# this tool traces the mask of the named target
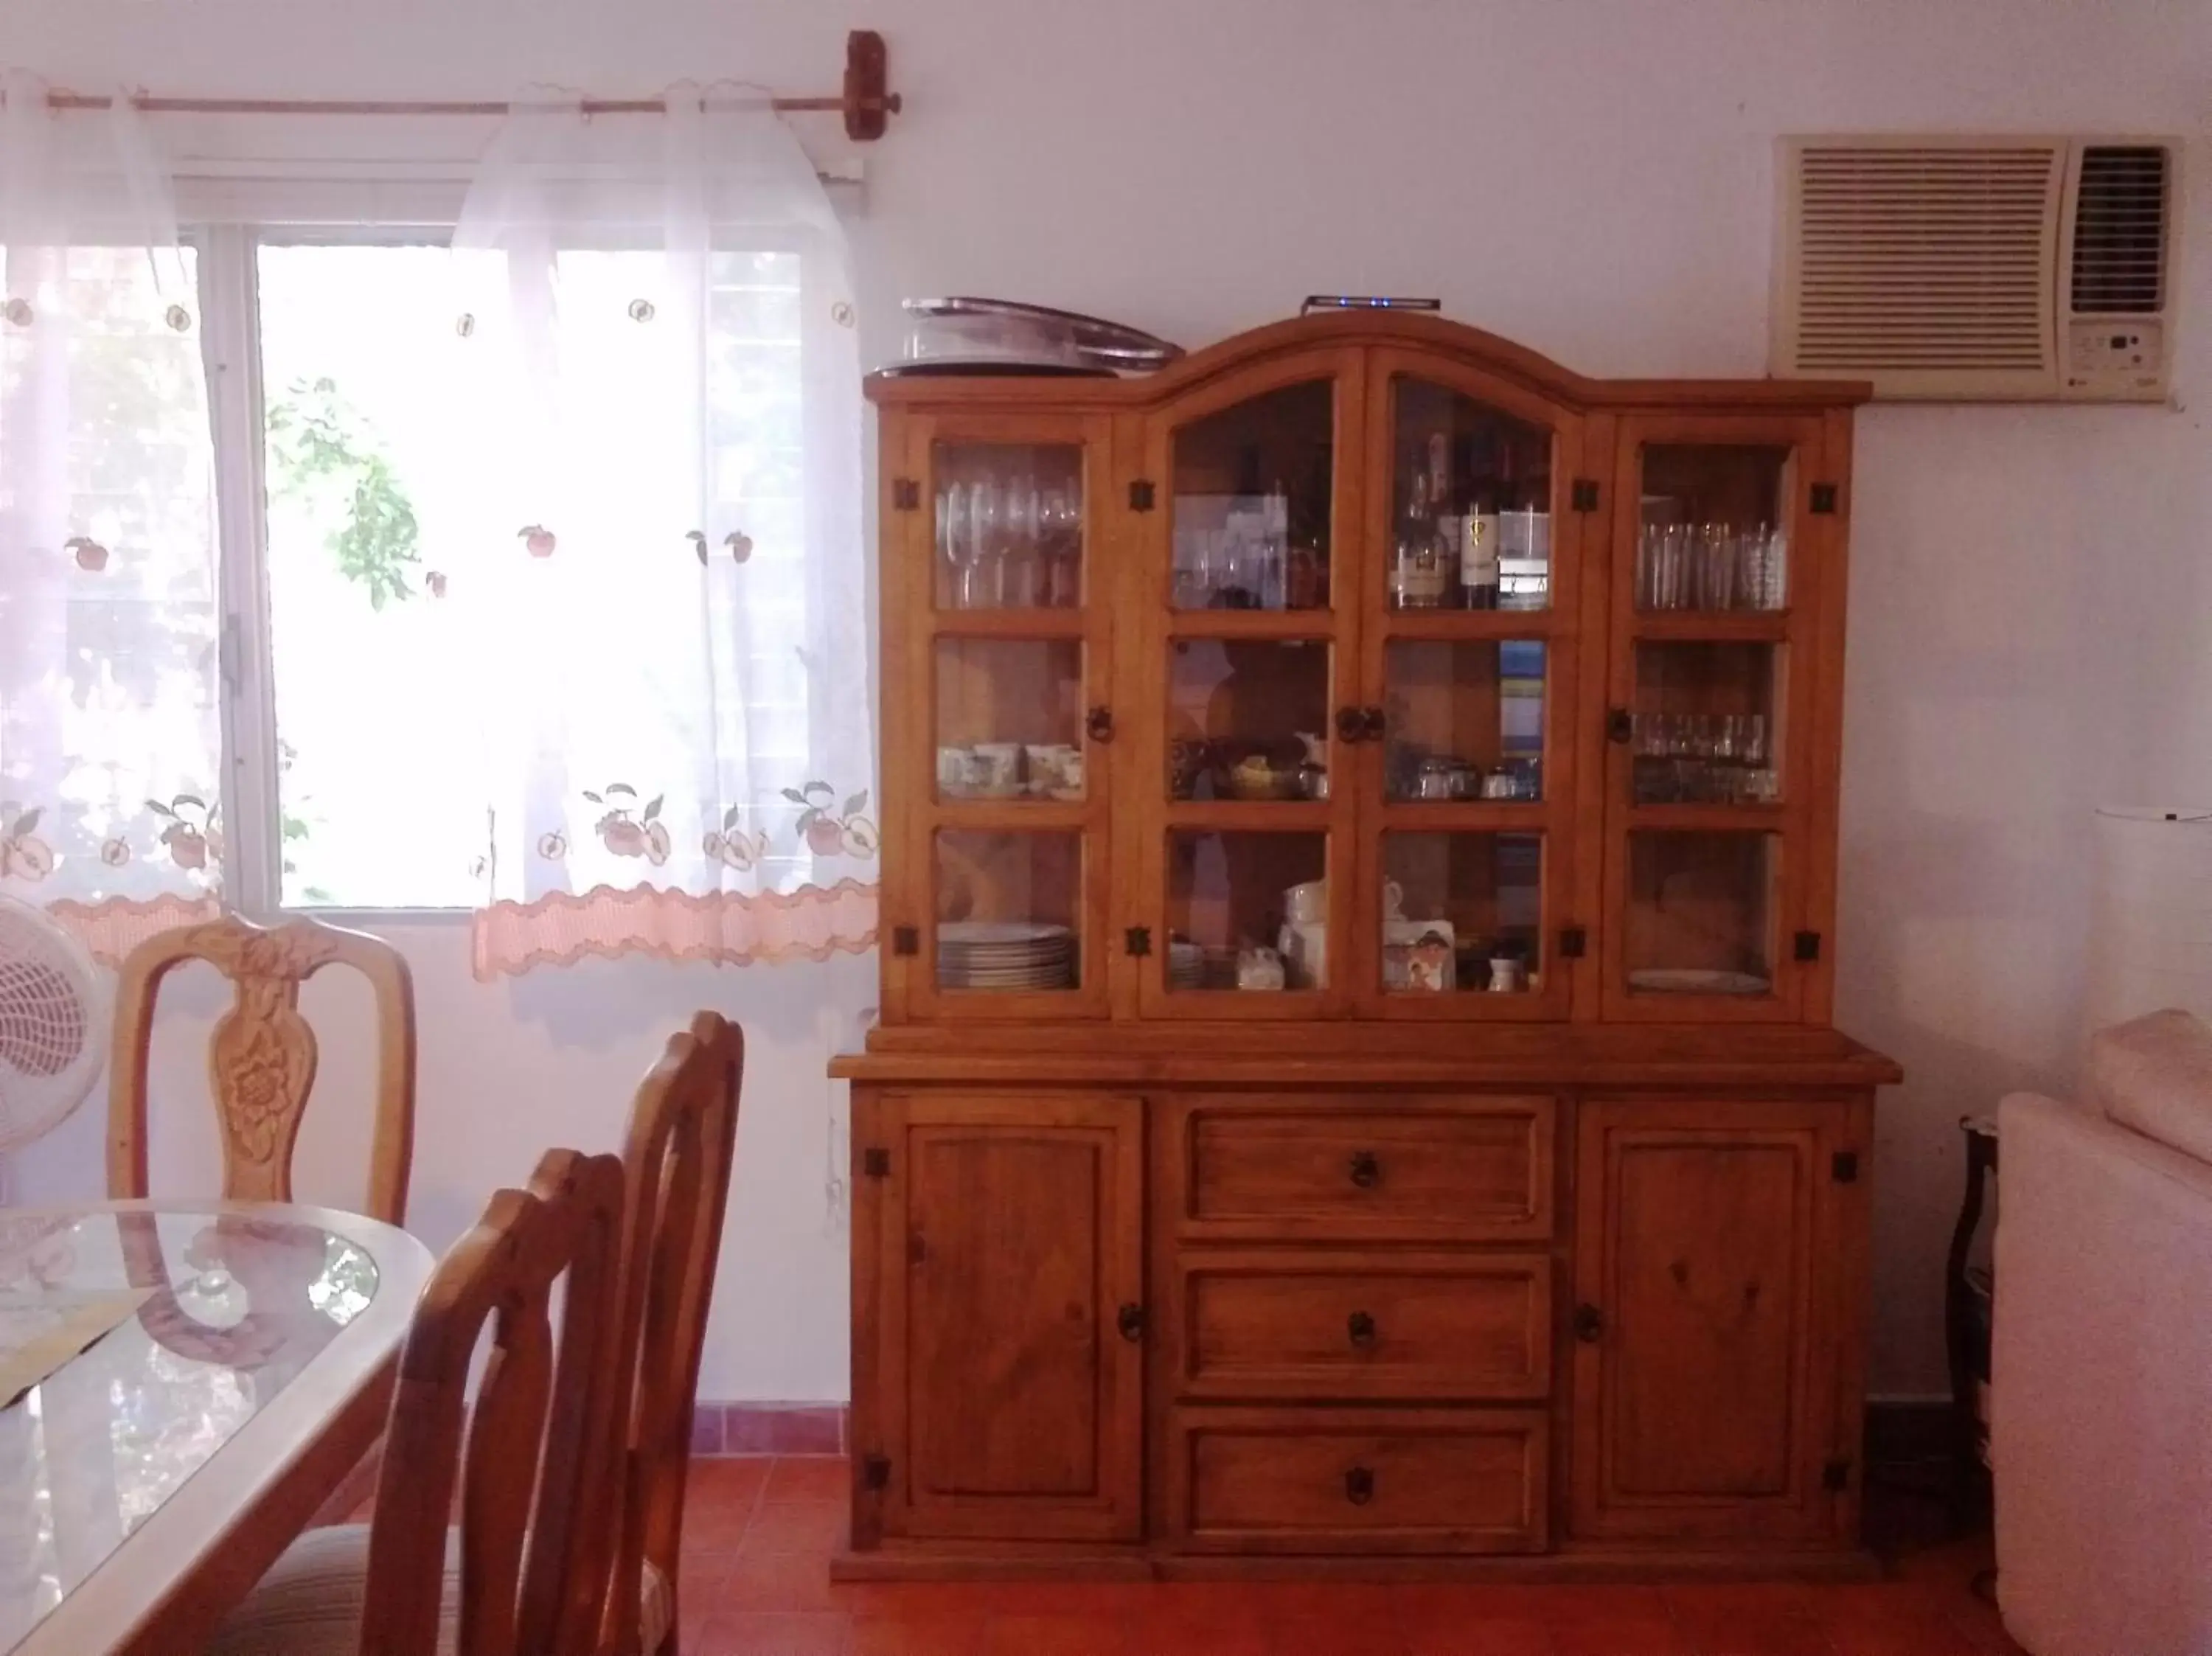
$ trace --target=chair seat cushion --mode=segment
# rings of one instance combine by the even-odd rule
[[[288,1549],[242,1604],[229,1615],[207,1647],[205,1656],[356,1656],[365,1610],[369,1530],[364,1524],[310,1529]],[[648,1563],[641,1583],[641,1649],[658,1651],[670,1630],[673,1597],[668,1580]],[[457,1648],[459,1597],[459,1532],[447,1532],[435,1656],[452,1656]]]
[[[2100,1030],[2092,1037],[2083,1077],[2083,1091],[2115,1122],[2203,1162],[2212,1162],[2212,1027],[2186,1011],[2170,1008]]]

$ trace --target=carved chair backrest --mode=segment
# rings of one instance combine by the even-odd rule
[[[589,1656],[605,1613],[605,1561],[616,1504],[605,1498],[616,1435],[607,1418],[620,1350],[619,1266],[624,1193],[620,1159],[559,1149],[545,1154],[526,1191],[497,1191],[479,1222],[447,1253],[421,1295],[401,1358],[370,1528],[361,1656],[417,1656],[437,1648],[449,1516],[459,1483],[459,1606],[455,1656]],[[471,1405],[468,1384],[473,1357],[487,1328],[492,1343]],[[556,1283],[562,1289],[557,1333],[552,1307]]]
[[[715,1013],[702,1011],[688,1030],[673,1035],[636,1094],[624,1150],[626,1198],[619,1371],[612,1398],[617,1448],[624,1470],[621,1520],[601,1649],[616,1656],[637,1656],[642,1564],[651,1562],[667,1584],[675,1623],[683,1509],[695,1393],[732,1173],[744,1060],[744,1032]]]
[[[390,1224],[403,1224],[411,1160],[416,1033],[410,976],[405,961],[390,944],[368,935],[297,919],[268,928],[228,917],[161,933],[132,950],[119,972],[110,1077],[108,1189],[112,1198],[148,1195],[148,1079],[155,1004],[162,980],[190,960],[206,961],[233,980],[235,1001],[213,1029],[207,1067],[222,1138],[224,1199],[289,1201],[293,1150],[318,1067],[318,1042],[298,1008],[300,985],[328,965],[351,967],[368,980],[375,998],[378,1056],[374,1132],[364,1213]]]

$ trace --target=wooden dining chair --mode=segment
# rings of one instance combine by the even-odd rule
[[[233,980],[234,1002],[216,1024],[209,1046],[208,1072],[222,1137],[224,1199],[290,1201],[292,1152],[318,1069],[319,1043],[298,1007],[301,985],[328,965],[351,967],[367,978],[374,992],[378,1046],[374,1131],[364,1214],[388,1223],[403,1224],[411,1160],[415,1095],[416,1028],[410,974],[404,958],[390,944],[367,934],[296,919],[265,928],[234,916],[159,933],[131,952],[119,971],[110,1073],[108,1194],[118,1198],[148,1195],[148,1087],[152,1030],[159,991],[168,973],[191,961],[206,961]]]
[[[611,1656],[651,1656],[672,1647],[678,1621],[678,1562],[695,1395],[732,1167],[744,1060],[744,1032],[715,1013],[702,1011],[686,1031],[674,1034],[636,1093],[626,1138],[622,1341],[611,1418],[620,1425],[615,1446],[623,1469],[620,1524],[611,1537],[614,1557],[601,1649]]]
[[[622,1368],[624,1171],[618,1158],[557,1149],[544,1156],[526,1191],[500,1190],[477,1225],[448,1252],[422,1293],[404,1349],[386,1435],[387,1448],[370,1524],[310,1530],[290,1547],[206,1648],[215,1656],[589,1656],[602,1626],[616,1506],[604,1495],[615,1475],[608,1413]],[[471,1365],[488,1327],[491,1350],[470,1404]],[[556,1283],[562,1286],[557,1332],[551,1307]]]

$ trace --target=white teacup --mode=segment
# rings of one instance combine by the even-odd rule
[[[975,762],[973,772],[975,790],[992,797],[1012,794],[1019,787],[1023,746],[1016,743],[976,743],[972,750]]]
[[[977,784],[975,757],[972,749],[965,746],[948,745],[937,749],[937,783],[940,796],[962,797],[973,792]]]
[[[1083,792],[1083,754],[1071,743],[1030,744],[1025,749],[1030,792],[1065,797]]]

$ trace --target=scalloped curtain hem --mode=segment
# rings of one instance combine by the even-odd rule
[[[825,959],[836,952],[864,953],[876,945],[878,887],[848,877],[830,887],[808,886],[789,893],[698,895],[647,887],[618,889],[603,885],[582,895],[553,892],[526,904],[505,900],[476,912],[471,918],[471,966],[476,979],[487,981],[547,965],[567,966],[588,956],[617,958],[629,955],[734,965]]]
[[[112,898],[89,902],[68,898],[45,904],[46,912],[86,949],[98,963],[118,968],[134,948],[165,931],[216,919],[224,913],[221,901],[213,895],[188,895],[179,892],[145,900]]]

